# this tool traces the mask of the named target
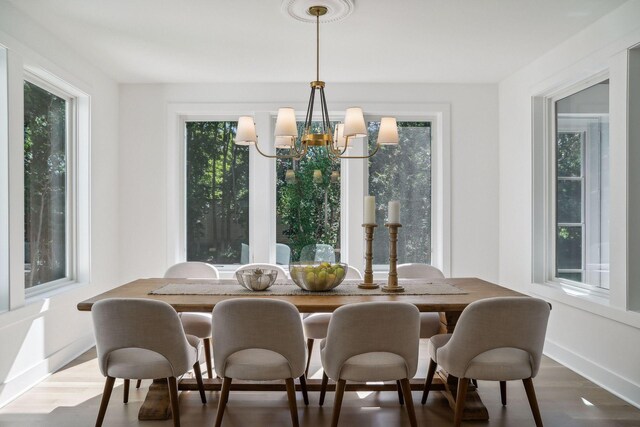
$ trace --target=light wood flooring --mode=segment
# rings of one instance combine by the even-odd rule
[[[94,424],[105,379],[99,373],[94,350],[90,350],[0,410],[0,426],[86,427]],[[618,398],[549,358],[544,358],[542,368],[534,381],[545,427],[640,426],[640,410]],[[409,421],[404,408],[399,406],[396,392],[346,392],[340,419],[340,426],[370,426],[374,427],[409,426]],[[290,426],[290,417],[285,393],[231,392],[222,426]],[[480,381],[479,394],[489,410],[489,422],[466,422],[464,426],[507,426],[524,427],[535,426],[521,381],[508,383],[508,404],[505,408],[500,404],[499,385],[495,383]],[[132,388],[128,405],[122,403],[123,384],[120,379],[116,384],[105,419],[105,426],[170,427],[171,421],[137,421],[138,410],[146,394],[149,381],[145,381],[141,389]],[[218,392],[207,392],[208,403],[202,406],[197,392],[181,392],[180,405],[182,426],[213,426],[218,400]],[[452,413],[445,398],[438,392],[432,392],[426,405],[420,405],[421,393],[413,392],[419,426],[452,426]],[[333,393],[328,393],[324,407],[318,407],[318,393],[310,393],[310,405],[305,407],[298,392],[298,409],[301,426],[330,426]],[[318,353],[315,348],[310,372],[314,378],[321,376]],[[421,360],[418,376],[426,375],[427,360]],[[425,346],[422,342],[421,355],[426,355]]]

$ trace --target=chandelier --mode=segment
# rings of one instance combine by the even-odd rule
[[[343,159],[365,159],[374,155],[382,145],[397,145],[399,140],[396,119],[391,117],[385,117],[381,118],[376,146],[373,151],[363,156],[349,156],[345,154],[355,138],[363,138],[368,136],[362,109],[358,107],[346,108],[344,123],[339,123],[332,129],[324,91],[325,83],[319,79],[319,44],[320,16],[327,14],[327,8],[323,6],[313,6],[308,9],[309,14],[316,17],[316,80],[310,82],[311,91],[303,128],[303,134],[299,138],[298,133],[295,110],[289,107],[279,108],[274,133],[275,139],[274,144],[275,148],[288,150],[288,154],[278,155],[270,155],[262,151],[259,146],[253,117],[247,116],[239,117],[235,139],[236,145],[254,145],[259,153],[264,157],[299,160],[305,156],[310,146],[325,147],[329,156],[334,162]],[[317,95],[320,102],[320,132],[313,132],[312,123],[314,119],[314,107]]]

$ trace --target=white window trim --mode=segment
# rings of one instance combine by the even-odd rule
[[[7,237],[0,240],[0,313],[9,310],[9,237],[9,158],[8,109],[8,66],[7,55],[8,51],[4,46],[0,45],[0,127],[3,131],[0,134],[0,226],[1,230],[0,235]]]
[[[585,79],[550,90],[543,92],[532,99],[532,149],[533,165],[532,170],[533,178],[532,205],[533,209],[532,216],[532,282],[558,288],[566,295],[584,298],[602,304],[608,304],[609,298],[609,290],[584,283],[580,283],[555,277],[555,233],[556,229],[555,214],[555,144],[556,138],[555,103],[559,100],[588,88],[609,78],[609,70],[603,70]]]
[[[282,104],[268,103],[169,103],[167,119],[167,254],[166,267],[186,259],[185,222],[185,153],[183,129],[185,120],[235,120],[242,115],[254,116],[261,149],[266,152],[272,152],[271,136],[273,132],[273,118]],[[329,112],[331,117],[341,118],[346,108],[354,104],[360,104],[368,117],[392,115],[401,119],[409,118],[432,122],[432,246],[432,264],[443,270],[446,275],[450,275],[450,107],[446,104],[382,104],[353,102],[331,105],[336,109]],[[249,196],[250,200],[249,227],[250,262],[275,262],[275,215],[264,215],[265,208],[274,213],[276,204],[275,173],[275,161],[259,155],[254,148],[250,148],[250,181]],[[341,160],[341,186],[342,191],[341,224],[342,259],[359,269],[363,268],[364,237],[361,225],[363,213],[362,197],[347,198],[345,194],[364,194],[364,171],[355,160]],[[299,116],[304,117],[306,103],[289,103]],[[229,277],[238,266],[222,266],[222,275]]]

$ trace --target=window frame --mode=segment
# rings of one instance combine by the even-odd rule
[[[533,238],[534,246],[533,250],[534,260],[532,272],[534,283],[538,282],[562,288],[571,294],[585,294],[600,298],[609,299],[609,289],[567,279],[556,277],[556,232],[557,200],[556,187],[557,179],[556,160],[557,129],[556,102],[609,79],[609,71],[605,70],[573,84],[533,99],[534,161],[533,171],[535,188],[537,182],[544,181],[543,189],[544,209],[542,222],[544,230],[542,234],[543,243],[537,242],[535,232]],[[535,166],[535,151],[536,129],[536,113],[542,112],[544,134],[542,166]],[[581,171],[582,191],[582,229],[586,229],[587,214],[584,194],[587,178],[584,174],[584,163],[587,157],[584,145],[582,151],[583,166]],[[582,267],[585,267],[585,250],[586,234],[583,230],[582,238],[583,242]],[[540,256],[538,245],[543,247],[543,266],[535,262]],[[534,198],[534,230],[536,229],[535,216],[540,213],[535,211],[535,202],[538,197],[534,188],[533,194]],[[538,173],[543,173],[543,177],[535,178]]]
[[[275,150],[271,143],[277,109],[287,103],[199,103],[167,102],[167,184],[166,188],[167,196],[166,216],[167,238],[165,268],[186,259],[186,210],[184,120],[237,120],[238,116],[248,115],[254,117],[261,150],[272,155]],[[331,104],[336,109],[328,111],[330,118],[343,118],[345,108],[359,104],[365,112],[365,118],[391,115],[401,120],[431,121],[432,137],[432,246],[438,250],[432,250],[432,264],[440,268],[446,276],[451,274],[450,152],[450,104],[392,103],[371,103],[354,101]],[[276,204],[276,165],[274,160],[260,156],[254,148],[250,148],[249,228],[250,262],[275,262],[276,234],[275,208]],[[362,227],[363,207],[363,197],[346,197],[347,193],[364,195],[364,177],[362,161],[341,160],[341,259],[360,270],[364,269],[364,235]],[[293,101],[290,105],[299,117],[304,117],[307,105]],[[222,277],[232,277],[237,265],[229,265],[219,268]],[[356,149],[352,155],[365,154]],[[263,215],[266,209],[274,214]]]
[[[30,83],[52,94],[65,100],[66,130],[65,154],[67,171],[66,172],[65,204],[66,208],[65,217],[65,244],[66,258],[65,277],[28,288],[23,287],[25,296],[27,299],[77,282],[78,277],[77,262],[77,253],[78,201],[77,180],[79,120],[78,96],[67,91],[48,80],[25,69],[22,85],[26,82]],[[22,189],[24,193],[24,184]]]
[[[434,218],[434,186],[438,179],[434,166],[434,145],[435,135],[437,124],[433,117],[427,117],[420,115],[395,115],[391,114],[385,115],[377,114],[379,115],[365,115],[365,123],[372,121],[380,121],[382,117],[391,115],[395,117],[398,123],[403,122],[422,122],[429,123],[430,133],[431,169],[431,210],[430,214],[431,218],[431,233],[430,240],[431,244],[429,250],[431,265],[440,268],[433,262],[438,251],[438,247],[436,244],[437,228],[436,218]],[[366,161],[364,167],[364,186],[365,194],[369,194],[369,161]],[[373,264],[372,266],[374,273],[388,273],[388,264]],[[377,197],[376,202],[378,203]]]
[[[0,313],[8,311],[10,307],[9,292],[10,260],[9,193],[9,116],[8,107],[9,103],[8,84],[8,49],[4,46],[0,44],[0,129],[4,129],[0,136],[0,228],[2,228],[0,244]]]

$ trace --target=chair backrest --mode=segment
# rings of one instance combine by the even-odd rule
[[[284,279],[288,278],[286,271],[281,267],[277,265],[265,263],[254,263],[250,264],[247,264],[240,267],[235,272],[251,269],[255,269],[259,268],[264,269],[270,269],[278,271],[278,279]]]
[[[283,265],[289,265],[291,256],[291,249],[287,244],[276,243],[276,264]]]
[[[245,264],[249,263],[249,245],[245,244],[246,243],[241,243],[241,258],[240,262],[241,264]]]
[[[363,280],[363,277],[361,273],[357,268],[350,266],[348,266],[345,279],[356,279]]]
[[[110,353],[118,349],[131,348],[139,348],[153,351],[165,357],[172,367],[175,376],[182,375],[190,369],[189,349],[190,345],[187,340],[180,320],[176,311],[166,302],[145,299],[112,298],[99,301],[94,304],[91,311],[93,320],[99,366],[103,375],[107,375],[108,360]]]
[[[215,279],[219,278],[219,272],[215,266],[202,262],[181,262],[183,263],[178,263],[170,267],[165,273],[164,278],[180,278],[203,279]]]
[[[291,370],[292,379],[301,376],[304,371],[306,362],[305,341],[300,315],[297,309],[293,304],[283,301],[258,298],[236,298],[222,301],[216,304],[212,313],[213,322],[214,362],[217,370],[224,378],[227,358],[237,351],[256,348],[270,350],[278,353],[288,360]]]
[[[515,348],[528,352],[530,356],[532,377],[536,375],[539,369],[550,310],[549,304],[545,300],[529,297],[497,297],[480,300],[469,305],[462,313],[457,323],[452,337],[448,343],[438,350],[438,359],[441,353],[449,360],[448,372],[456,376],[463,377],[469,363],[475,357],[489,350],[501,348]]]
[[[441,270],[437,268],[427,264],[415,263],[407,263],[405,264],[401,264],[397,266],[397,270],[398,278],[403,279],[426,279],[443,278],[445,277]]]
[[[369,352],[388,352],[396,354],[404,358],[406,362],[407,372],[407,378],[412,378],[416,372],[418,360],[418,352],[420,333],[420,321],[418,309],[413,304],[398,302],[364,302],[345,305],[334,311],[329,324],[325,347],[326,356],[324,368],[330,378],[339,379],[342,366],[350,357]]]

